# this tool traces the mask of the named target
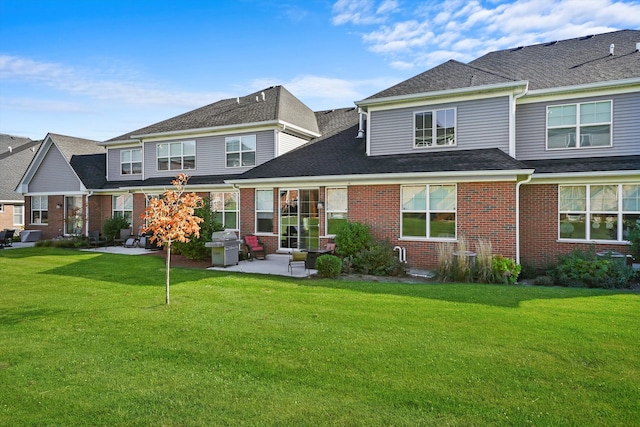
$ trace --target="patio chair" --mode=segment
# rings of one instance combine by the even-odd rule
[[[0,233],[0,249],[4,248],[5,247],[5,243],[7,231],[5,230],[1,230]]]
[[[289,255],[288,271],[293,275],[293,268],[296,266],[300,266],[306,270],[308,269],[306,264],[307,258],[307,252],[296,251],[292,251]]]
[[[127,240],[131,236],[131,232],[129,228],[125,229],[121,229],[120,232],[119,238],[115,238],[114,240],[114,244],[116,245],[120,245],[120,244],[124,245]]]
[[[94,247],[96,248],[100,246],[104,246],[106,243],[106,239],[100,236],[100,232],[97,230],[92,230],[88,232],[89,241],[89,245],[90,247]]]
[[[247,251],[247,255],[249,260],[258,259],[266,259],[266,248],[264,244],[259,240],[257,236],[253,235],[245,235],[243,240]]]

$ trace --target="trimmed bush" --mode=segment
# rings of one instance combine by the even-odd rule
[[[353,259],[352,266],[355,271],[365,274],[370,274],[380,276],[396,276],[403,275],[407,272],[405,266],[396,255],[391,244],[387,241],[373,243],[370,247],[359,252]]]
[[[129,222],[123,217],[119,215],[115,215],[115,216],[105,219],[103,225],[103,231],[104,235],[108,241],[113,242],[115,238],[119,238],[121,229],[126,229],[130,228]]]
[[[335,236],[336,252],[340,255],[345,258],[346,267],[348,271],[350,271],[352,262],[355,256],[364,250],[369,248],[373,241],[371,233],[368,227],[364,224],[357,222],[348,222],[343,225]]]
[[[341,272],[342,268],[342,260],[338,257],[328,254],[324,254],[316,259],[315,268],[317,269],[319,277],[328,278],[334,278],[339,276]]]
[[[562,257],[557,265],[550,273],[557,285],[568,287],[604,288],[608,289],[617,288],[627,288],[635,273],[632,268],[629,267],[624,263],[607,256],[600,258],[596,257],[595,250],[588,251],[574,250],[569,254]]]

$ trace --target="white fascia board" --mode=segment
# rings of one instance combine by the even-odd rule
[[[113,148],[118,147],[133,147],[141,145],[142,141],[138,139],[131,139],[129,140],[108,141],[102,142],[98,142],[97,144],[98,146],[111,147]]]
[[[599,82],[579,85],[550,88],[533,90],[529,90],[526,95],[516,101],[519,104],[525,104],[562,99],[577,98],[587,96],[611,95],[636,92],[640,91],[640,78],[633,78],[620,80]]]
[[[20,199],[6,199],[0,200],[0,204],[24,204],[24,199],[22,198]]]
[[[630,170],[628,171],[598,171],[590,172],[568,173],[554,173],[538,174],[534,173],[530,184],[552,184],[602,182],[611,183],[618,183],[622,182],[633,183],[637,183],[640,179],[640,170]]]
[[[75,191],[66,191],[44,192],[28,192],[23,195],[28,196],[80,196],[88,194],[89,192],[85,190]]]
[[[175,189],[174,185],[168,184],[163,186],[156,185],[156,186],[142,186],[121,187],[113,189],[104,189],[94,190],[94,194],[118,194],[133,193],[131,194],[140,193],[161,193],[166,190]],[[223,184],[199,184],[195,185],[187,184],[185,188],[187,192],[192,192],[205,191],[209,192],[216,191],[228,191],[234,189],[233,185],[229,184],[225,185]]]
[[[314,185],[319,186],[334,185],[338,183],[349,185],[375,185],[394,184],[410,182],[440,181],[461,182],[480,182],[513,181],[518,180],[518,176],[533,174],[534,169],[517,169],[519,170],[479,171],[462,172],[458,171],[433,173],[423,172],[376,174],[348,175],[302,177],[264,178],[249,180],[237,179],[226,180],[225,182],[241,188],[251,188],[263,186],[267,184],[278,185]]]
[[[269,121],[236,124],[210,127],[206,128],[190,129],[178,131],[171,131],[147,134],[133,135],[131,137],[146,141],[152,141],[174,139],[192,138],[200,136],[208,136],[218,134],[238,133],[265,130],[269,130],[274,128],[285,129],[291,129],[300,134],[312,137],[317,137],[321,134],[304,129],[300,127],[281,120],[273,120]]]
[[[431,99],[454,98],[459,102],[458,98],[467,96],[471,99],[484,98],[488,96],[499,96],[514,92],[515,89],[526,90],[529,81],[517,81],[505,83],[467,87],[462,88],[421,93],[380,98],[369,100],[356,101],[355,104],[360,107],[368,107],[383,106],[388,108],[394,104],[403,104],[397,108],[406,107],[408,103],[424,104],[424,102]]]

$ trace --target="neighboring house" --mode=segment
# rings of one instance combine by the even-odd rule
[[[0,230],[7,229],[21,230],[24,226],[25,216],[24,196],[14,191],[17,185],[34,155],[41,141],[33,141],[27,138],[3,134],[0,134]]]
[[[640,31],[628,30],[493,52],[466,64],[452,60],[356,103],[361,116],[354,108],[312,112],[282,87],[273,87],[246,97],[225,100],[99,144],[106,149],[106,182],[88,189],[100,208],[95,220],[90,202],[90,227],[97,227],[108,214],[129,217],[135,230],[142,222],[139,218],[148,197],[161,192],[178,172],[191,175],[189,188],[209,197],[225,226],[243,234],[257,233],[270,251],[320,248],[346,220],[369,223],[375,237],[405,248],[409,266],[428,268],[436,266],[439,244],[458,242],[463,236],[473,244],[479,239],[489,240],[495,252],[532,266],[543,267],[565,252],[595,244],[597,249],[627,252],[627,230],[640,219]]]
[[[42,237],[46,239],[67,235],[83,235],[91,218],[99,229],[103,217],[100,203],[92,198],[93,189],[99,188],[105,183],[105,149],[95,141],[49,133],[44,139],[18,185],[16,190],[26,195],[26,209],[27,215],[25,229],[42,231]]]

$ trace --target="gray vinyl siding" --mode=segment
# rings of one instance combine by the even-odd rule
[[[50,192],[48,193],[70,192],[81,191],[81,183],[69,164],[60,152],[55,145],[51,145],[37,171],[28,184],[28,191],[31,193]]]
[[[308,141],[304,139],[282,132],[278,132],[278,156],[286,153],[303,145]]]
[[[107,176],[110,181],[117,181],[138,180],[142,179],[142,174],[129,175],[125,175],[121,174],[120,154],[122,150],[130,150],[133,148],[139,148],[137,147],[127,147],[123,148],[113,148],[107,150]]]
[[[409,154],[419,152],[426,152],[494,148],[498,148],[508,153],[509,149],[509,96],[466,101],[371,112],[369,117],[370,123],[370,151],[371,155]],[[448,108],[456,108],[456,146],[414,148],[414,132],[413,128],[414,113],[424,111],[432,111]]]
[[[625,94],[584,98],[529,104],[518,105],[516,111],[516,159],[523,160],[599,157],[609,156],[640,155],[640,92]],[[600,147],[559,150],[546,150],[546,107],[549,106],[596,101],[612,99],[612,147]]]
[[[225,137],[230,135],[217,135],[213,136],[196,138],[196,170],[174,171],[157,171],[156,147],[159,142],[148,142],[144,144],[143,155],[143,165],[145,178],[174,176],[178,173],[185,172],[190,176],[207,175],[217,175],[240,174],[254,167],[242,167],[226,168]],[[256,166],[274,158],[274,133],[271,129],[266,131],[252,132],[237,134],[233,136],[256,135]],[[193,137],[180,140],[174,140],[166,142],[194,141]]]

